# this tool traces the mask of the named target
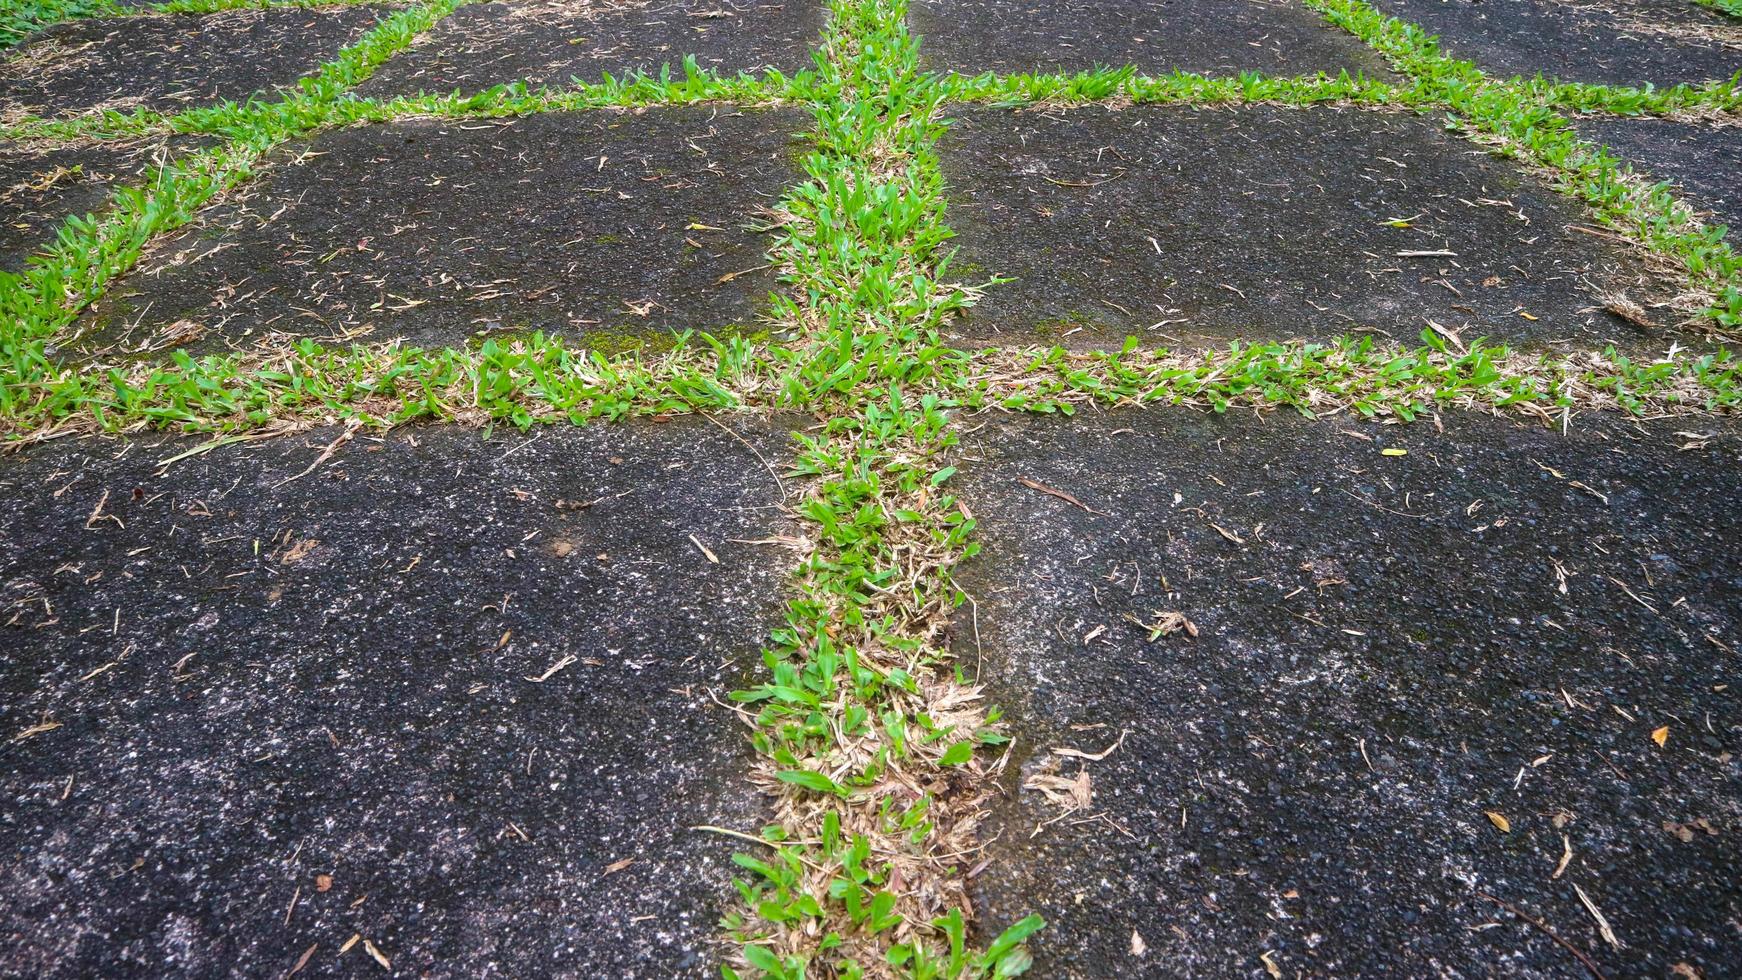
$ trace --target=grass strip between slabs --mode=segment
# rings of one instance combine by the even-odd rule
[[[1548,81],[1541,78],[1519,79],[1510,82],[1527,98],[1564,111],[1632,116],[1653,115],[1688,119],[1693,121],[1716,120],[1742,111],[1742,80],[1734,78],[1727,81],[1692,84],[1683,83],[1664,88],[1649,85],[1642,87]]]
[[[1416,90],[1345,72],[1293,77],[1268,76],[1257,72],[1245,72],[1235,76],[1212,77],[1187,72],[1145,77],[1129,66],[1065,74],[983,74],[975,77],[950,73],[940,80],[945,101],[974,102],[1008,106],[1038,104],[1064,106],[1102,102],[1153,105],[1207,105],[1271,104],[1305,106],[1327,103],[1373,106],[1423,106],[1424,100]]]
[[[397,120],[436,117],[460,119],[507,117],[614,107],[631,108],[717,102],[749,107],[811,100],[809,71],[790,78],[772,69],[761,75],[720,76],[699,67],[690,55],[674,71],[668,63],[656,73],[637,72],[619,79],[606,74],[600,82],[532,90],[522,82],[497,86],[478,93],[424,94],[382,101],[347,96],[324,103],[322,116],[302,121],[301,133],[362,123],[389,123]],[[166,115],[143,109],[124,113],[108,109],[67,119],[27,120],[0,130],[0,139],[47,144],[126,139],[171,133],[231,137],[252,132],[275,107],[227,102]]]
[[[783,200],[782,232],[772,251],[791,290],[775,311],[798,339],[783,391],[827,412],[818,429],[801,434],[794,470],[807,487],[794,512],[805,522],[807,551],[794,574],[797,595],[763,655],[763,681],[733,694],[759,756],[751,778],[774,799],[773,820],[753,836],[763,849],[735,855],[742,906],[721,922],[739,948],[725,975],[958,977],[1017,976],[1031,964],[1024,942],[1043,922],[1026,916],[983,945],[973,933],[968,870],[981,859],[977,828],[1007,741],[979,689],[952,660],[944,639],[952,612],[963,600],[949,569],[972,552],[973,519],[943,488],[953,470],[942,461],[955,441],[946,401],[922,389],[948,358],[936,331],[945,315],[973,301],[971,288],[944,284],[943,184],[931,148],[938,134],[939,86],[920,73],[903,0],[835,0],[819,59],[813,152],[805,160],[806,179]]]
[[[380,429],[416,422],[518,427],[702,411],[815,409],[842,404],[840,369],[858,386],[912,361],[880,352],[846,365],[780,345],[688,333],[660,352],[609,355],[538,334],[509,341],[489,339],[476,349],[423,349],[395,343],[329,348],[307,339],[243,353],[194,357],[173,351],[168,364],[137,362],[100,371],[70,371],[12,391],[23,410],[0,416],[0,434],[17,444],[81,435],[165,430],[222,435],[273,427],[297,429],[352,420]],[[1451,407],[1557,419],[1595,412],[1619,412],[1642,418],[1705,415],[1742,409],[1742,362],[1727,352],[1638,361],[1611,350],[1565,358],[1533,356],[1479,341],[1464,348],[1432,335],[1414,349],[1363,337],[1331,341],[1236,344],[1224,349],[1070,352],[1056,346],[937,352],[912,391],[935,396],[945,408],[1070,412],[1078,405],[1170,405],[1215,411],[1292,409],[1313,416],[1342,414],[1407,421]]]

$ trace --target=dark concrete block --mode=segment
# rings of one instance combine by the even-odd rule
[[[1742,434],[1735,425],[1698,427],[1714,438],[1694,451],[1681,422],[1551,431],[1471,415],[1389,430],[1278,416],[1208,416],[1164,410],[1061,420],[995,422],[964,444],[956,488],[979,518],[985,549],[958,576],[977,601],[977,633],[961,623],[956,644],[1010,711],[1018,753],[976,898],[988,935],[1030,911],[1051,923],[1031,944],[1042,976],[1263,976],[1266,952],[1284,976],[1572,976],[1582,969],[1566,950],[1481,895],[1494,895],[1545,921],[1613,976],[1651,975],[1676,962],[1713,977],[1741,961],[1741,825],[1742,725],[1734,694],[1742,621],[1742,558],[1732,546]],[[1031,834],[1064,811],[1016,784],[1041,772],[1072,778],[1088,772],[1092,806]],[[1573,887],[1600,907],[1625,949],[1609,948]],[[1023,477],[1074,495],[1100,517],[1018,484]],[[1170,611],[1197,630],[1149,638]],[[1056,756],[1055,746],[1095,754],[1117,745],[1101,762]],[[1134,930],[1148,952],[1131,954]]]
[[[104,209],[116,187],[140,183],[145,173],[167,160],[169,151],[163,141],[123,143],[95,142],[73,146],[39,147],[26,144],[0,143],[0,270],[19,272],[33,252],[54,241],[58,227],[70,216],[89,214]]]
[[[790,74],[812,66],[811,50],[819,45],[827,14],[826,4],[815,0],[763,0],[742,6],[697,0],[599,5],[571,0],[478,3],[458,10],[361,86],[359,94],[379,98],[419,93],[473,92],[521,80],[533,87],[569,85],[573,79],[597,83],[606,71],[618,78],[640,69],[655,75],[666,64],[681,78],[685,56],[694,54],[700,67],[728,74],[775,68]]]
[[[1657,340],[1601,308],[1600,293],[1620,289],[1640,303],[1675,290],[1622,249],[1573,229],[1590,221],[1579,206],[1516,166],[1446,132],[1436,119],[1404,113],[1263,107],[1227,111],[1153,107],[1016,113],[992,108],[962,109],[939,154],[952,197],[947,219],[959,235],[963,277],[1011,276],[956,325],[965,342],[1027,343],[1059,341],[1077,347],[1117,347],[1129,333],[1152,345],[1331,336],[1372,329],[1414,344],[1430,319],[1473,339],[1480,336],[1538,347],[1565,340],[1582,348],[1611,341],[1635,348]]]
[[[921,39],[921,56],[928,69],[973,75],[985,72],[1069,72],[1130,64],[1146,75],[1187,71],[1218,76],[1254,71],[1281,76],[1363,71],[1370,77],[1390,76],[1388,66],[1374,51],[1294,0],[1240,0],[1131,0],[1113,3],[1090,0],[914,0],[910,12],[913,30]]]
[[[158,462],[197,444],[57,444],[0,461],[0,848],[0,974],[34,977],[284,975],[310,947],[309,976],[378,970],[361,944],[340,953],[353,933],[371,941],[403,976],[715,976],[717,917],[734,902],[730,839],[689,830],[704,823],[754,831],[763,805],[745,779],[753,755],[741,724],[713,700],[748,680],[769,630],[780,622],[787,551],[743,542],[786,532],[774,479],[743,444],[699,418],[484,437],[467,429],[403,430],[382,440],[361,435],[299,480],[337,431],[208,452],[161,470]],[[723,419],[773,459],[787,443],[787,419]],[[719,558],[704,561],[691,534]]]
[[[1394,17],[1417,24],[1441,38],[1444,53],[1473,62],[1490,75],[1534,77],[1538,75],[1571,82],[1658,86],[1728,79],[1742,69],[1742,22],[1688,0],[1610,0],[1604,5],[1569,0],[1374,0],[1375,6]]]
[[[800,175],[795,137],[810,120],[801,110],[749,111],[696,107],[658,111],[544,114],[511,121],[421,121],[334,131],[282,156],[274,170],[237,199],[212,208],[198,223],[156,244],[137,271],[115,285],[82,324],[88,346],[129,351],[160,349],[183,320],[205,331],[201,349],[251,342],[272,331],[323,338],[405,338],[422,345],[462,344],[475,335],[526,332],[660,336],[680,328],[723,329],[754,323],[776,278],[766,259],[766,237],[750,229]]]
[[[244,101],[312,73],[371,28],[382,14],[373,7],[314,9],[239,10],[209,15],[148,15],[70,22],[46,29],[9,53],[0,65],[0,122],[10,124],[27,117],[57,117],[107,109],[130,111],[141,108],[170,113],[229,100]]]
[[[1732,248],[1742,248],[1742,128],[1678,122],[1664,119],[1635,119],[1612,117],[1580,117],[1575,125],[1583,138],[1608,146],[1612,153],[1634,165],[1636,170],[1651,179],[1674,182],[1691,207],[1710,213],[1709,223],[1727,225]]]

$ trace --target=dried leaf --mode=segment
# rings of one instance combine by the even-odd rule
[[[307,964],[312,957],[314,953],[318,948],[318,944],[314,944],[307,948],[285,976],[289,978],[300,972]]]
[[[1071,779],[1049,774],[1037,774],[1030,777],[1024,782],[1023,787],[1040,791],[1052,803],[1074,809],[1084,809],[1092,803],[1092,791],[1089,774],[1086,770],[1078,773],[1076,777]]]
[[[25,729],[15,736],[12,741],[17,742],[22,741],[36,735],[57,729],[63,726],[60,722],[44,722]]]
[[[1672,821],[1664,821],[1662,825],[1663,829],[1671,833],[1684,843],[1692,842],[1696,836],[1695,831],[1701,831],[1711,836],[1717,836],[1718,830],[1705,818],[1699,818],[1685,823],[1680,823]]]
[[[173,346],[186,346],[202,338],[208,329],[203,324],[187,319],[181,319],[161,329],[146,345],[146,350],[154,351]]]
[[[715,281],[716,285],[727,283],[734,279],[752,272],[760,271],[771,267],[769,264],[763,264],[755,267],[729,272],[718,277]]]
[[[1280,968],[1273,958],[1273,953],[1270,951],[1261,952],[1260,958],[1268,974],[1277,980],[1281,980],[1283,975]]]
[[[391,970],[391,963],[387,956],[372,943],[369,939],[365,938],[363,944],[365,950],[379,965],[385,969]]]
[[[1190,637],[1196,638],[1199,634],[1199,628],[1181,612],[1167,610],[1159,610],[1154,613],[1156,621],[1148,624],[1132,614],[1124,614],[1124,619],[1149,632],[1148,640],[1152,642],[1163,636],[1183,631]]]
[[[280,558],[281,564],[288,565],[293,564],[307,557],[320,543],[317,539],[305,538],[296,542],[283,552]]]
[[[692,533],[688,539],[698,548],[709,563],[714,564],[718,564],[719,560],[715,554],[708,548]]]
[[[1654,730],[1651,734],[1652,739],[1660,748],[1666,745],[1670,730],[1669,726],[1663,726]]]
[[[1563,834],[1563,854],[1559,861],[1555,870],[1551,876],[1551,880],[1558,880],[1565,871],[1573,856],[1569,835]]]
[[[544,683],[559,672],[576,662],[578,658],[571,654],[562,657],[539,676],[525,675],[524,679],[534,683]]]
[[[1612,948],[1617,950],[1625,948],[1625,944],[1619,940],[1606,918],[1594,902],[1578,884],[1574,883],[1573,888],[1577,896],[1598,925],[1599,934]]]
[[[1243,547],[1246,543],[1245,539],[1224,527],[1211,521],[1211,527],[1224,538],[1234,544]]]

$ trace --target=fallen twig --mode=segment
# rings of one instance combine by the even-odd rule
[[[1513,904],[1485,892],[1478,891],[1476,895],[1498,905],[1535,927],[1574,955],[1597,980],[1606,980],[1605,976],[1594,960],[1576,946],[1560,936],[1544,922],[1529,915]]]
[[[1111,515],[1090,507],[1072,495],[1025,477],[1021,477],[1017,481],[1026,487],[1062,500],[1093,515],[1110,517]]]

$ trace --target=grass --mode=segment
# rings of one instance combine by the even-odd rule
[[[1726,81],[1675,85],[1663,89],[1648,85],[1640,87],[1558,82],[1536,79],[1514,79],[1511,85],[1529,100],[1563,111],[1637,116],[1646,115],[1705,117],[1717,116],[1742,110],[1742,82],[1735,78]]]
[[[115,15],[121,8],[111,0],[0,0],[0,51],[20,43],[36,31],[63,21],[89,17]]]
[[[320,115],[303,118],[299,127],[306,132],[364,123],[384,123],[418,117],[469,118],[503,118],[547,112],[617,107],[629,108],[718,102],[744,106],[763,106],[809,100],[810,73],[790,78],[771,70],[760,76],[741,75],[721,77],[698,68],[692,58],[686,58],[675,73],[669,65],[656,74],[639,73],[622,79],[607,76],[596,83],[579,83],[559,89],[532,89],[521,83],[497,86],[478,93],[427,94],[382,101],[349,96],[303,107],[305,111],[318,108]],[[26,120],[10,127],[0,127],[0,139],[43,142],[132,139],[170,133],[213,135],[228,138],[253,134],[269,123],[277,107],[227,102],[168,115],[142,109],[127,113],[106,110],[66,119]]]
[[[275,349],[195,358],[176,352],[167,364],[140,363],[33,389],[31,438],[45,439],[98,430],[127,433],[156,427],[228,435],[266,426],[301,427],[354,418],[380,429],[415,422],[533,426],[707,410],[776,411],[823,406],[842,385],[839,361],[807,355],[807,350],[748,339],[682,334],[653,353],[622,351],[618,341],[591,346],[537,333],[509,341],[488,340],[475,349],[423,349],[394,343],[329,349],[307,339]],[[1636,361],[1612,349],[1566,358],[1527,355],[1481,342],[1455,350],[1432,334],[1414,348],[1362,339],[1234,345],[1223,349],[1180,351],[1137,349],[1074,354],[1056,346],[941,353],[911,390],[951,408],[1067,412],[1084,403],[1176,405],[1215,411],[1243,408],[1409,420],[1445,408],[1504,410],[1544,417],[1610,410],[1651,417],[1708,414],[1742,408],[1742,382],[1735,357],[1724,352]],[[860,388],[881,372],[879,360],[856,363],[846,376]]]
[[[218,136],[218,144],[168,163],[95,215],[72,218],[22,274],[0,274],[0,433],[21,442],[100,432],[290,430],[354,418],[381,429],[414,421],[529,427],[681,412],[806,410],[817,425],[795,436],[793,509],[810,544],[794,569],[784,622],[762,653],[763,673],[731,699],[754,728],[755,779],[773,803],[760,831],[736,830],[739,903],[721,924],[737,943],[726,976],[1016,976],[1031,963],[1026,944],[1044,924],[1032,915],[991,936],[972,920],[965,869],[980,860],[979,812],[1004,758],[1004,719],[949,651],[949,621],[964,599],[952,572],[976,553],[975,521],[950,491],[959,417],[986,410],[1069,413],[1087,405],[1272,410],[1408,421],[1451,409],[1505,412],[1564,424],[1584,411],[1674,416],[1734,411],[1742,402],[1736,357],[1678,350],[1644,363],[1610,350],[1549,357],[1427,333],[1411,347],[1359,338],[1180,351],[1139,349],[1076,354],[1054,346],[962,352],[943,343],[942,328],[997,283],[952,262],[945,187],[934,151],[949,104],[1351,105],[1445,112],[1453,126],[1544,173],[1610,225],[1682,271],[1708,328],[1727,331],[1742,313],[1736,256],[1663,187],[1646,183],[1572,132],[1560,109],[1637,113],[1714,111],[1737,103],[1736,84],[1652,90],[1490,79],[1471,64],[1442,56],[1432,38],[1355,0],[1310,0],[1326,17],[1389,56],[1403,78],[1140,75],[1126,67],[1056,75],[933,76],[920,72],[903,0],[836,0],[813,70],[718,76],[688,60],[659,72],[544,90],[517,85],[381,101],[354,98],[350,89],[457,5],[441,0],[401,10],[276,102],[27,122],[4,135],[52,142],[178,132]],[[80,312],[134,265],[152,239],[193,219],[203,205],[250,180],[277,145],[330,128],[416,117],[503,118],[553,111],[708,103],[805,105],[813,115],[802,180],[778,202],[769,252],[784,282],[768,313],[790,343],[690,333],[642,348],[613,337],[487,339],[473,349],[424,349],[397,343],[328,347],[306,340],[199,358],[182,353],[98,371],[67,361],[55,343]],[[42,2],[3,14],[16,32],[85,10]]]
[[[1349,74],[1276,77],[1250,72],[1234,77],[1209,77],[1184,71],[1164,76],[1144,76],[1129,67],[1100,69],[1069,74],[946,75],[941,82],[946,102],[977,102],[1008,106],[1041,104],[1064,106],[1105,101],[1161,105],[1229,105],[1274,104],[1302,106],[1330,103],[1382,106],[1411,106],[1423,104],[1409,89]]]
[[[778,396],[827,412],[820,433],[802,437],[794,468],[810,489],[794,510],[809,522],[813,547],[797,567],[785,624],[764,652],[765,680],[732,696],[752,714],[759,760],[752,778],[775,798],[774,818],[760,836],[772,854],[738,854],[743,908],[721,923],[740,942],[740,958],[724,971],[796,978],[817,970],[834,975],[1013,976],[1028,967],[1025,941],[1042,923],[1029,916],[978,949],[970,940],[966,877],[990,769],[1001,765],[999,720],[941,643],[951,614],[962,599],[949,570],[972,553],[973,522],[944,488],[952,469],[941,461],[955,441],[946,399],[920,389],[950,360],[936,333],[945,316],[972,301],[972,291],[946,283],[943,185],[932,150],[942,89],[919,71],[901,0],[836,0],[823,46],[813,105],[815,150],[804,160],[807,178],[782,201],[784,232],[771,251],[791,287],[777,311],[797,338]]]
[[[1430,331],[1424,332],[1421,345],[1411,348],[1365,338],[1312,342],[1236,344],[1221,350],[1181,352],[1142,350],[1130,343],[1119,351],[1074,353],[1056,347],[982,351],[966,364],[951,394],[963,407],[1070,413],[1080,404],[1189,406],[1221,413],[1237,407],[1262,410],[1288,408],[1310,417],[1341,415],[1409,422],[1448,408],[1509,412],[1560,421],[1588,411],[1617,410],[1640,416],[1702,415],[1742,407],[1742,386],[1737,359],[1728,352],[1639,362],[1611,349],[1566,359],[1525,355],[1481,341],[1457,347]]]

